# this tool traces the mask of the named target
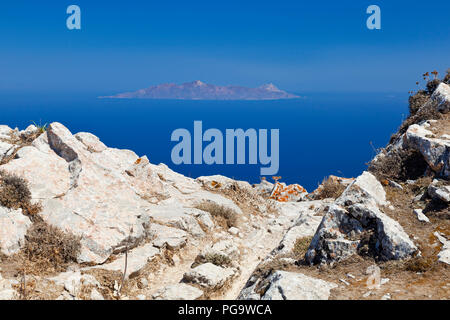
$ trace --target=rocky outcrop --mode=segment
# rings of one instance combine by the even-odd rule
[[[329,209],[313,238],[305,258],[308,263],[327,263],[342,260],[358,252],[364,245],[368,245],[372,254],[381,260],[401,259],[410,256],[417,251],[417,247],[413,243],[398,222],[389,217],[380,210],[379,206],[386,204],[385,192],[382,186],[372,174],[365,172],[351,184]],[[362,241],[364,235],[368,235],[370,240],[368,244]]]
[[[19,175],[28,181],[33,200],[42,202],[43,209],[40,215],[47,223],[64,231],[81,237],[82,250],[78,258],[79,262],[102,263],[112,254],[123,251],[126,244],[132,247],[147,237],[154,237],[155,245],[159,247],[166,245],[177,248],[185,244],[187,240],[187,232],[195,236],[205,235],[198,221],[211,228],[212,221],[208,213],[197,211],[192,207],[203,201],[211,201],[231,208],[238,213],[242,213],[241,209],[232,201],[222,196],[202,190],[201,183],[176,173],[164,165],[152,165],[145,156],[140,158],[132,151],[108,148],[96,137],[89,133],[79,133],[74,135],[60,123],[52,123],[45,132],[27,146],[19,147],[14,159],[1,166],[0,170]],[[27,218],[16,212],[7,212],[2,208],[2,216],[16,222],[7,228],[3,228],[4,238],[1,243],[6,253],[12,253],[18,250],[27,228]],[[11,136],[16,131],[2,126],[2,135]],[[165,206],[158,207],[153,204],[163,203],[164,199],[170,199]],[[169,226],[149,223],[151,219]],[[169,225],[176,227],[170,230]]]
[[[10,255],[18,252],[25,241],[25,236],[32,223],[29,218],[23,215],[21,209],[15,210],[0,207],[0,252],[6,255]]]
[[[338,285],[318,279],[306,276],[300,273],[296,273],[283,271],[276,271],[267,279],[268,287],[264,289],[264,293],[261,297],[261,300],[327,300],[330,295],[330,290],[336,287]]]
[[[223,286],[235,275],[236,271],[230,268],[225,268],[215,265],[211,263],[206,263],[198,266],[192,269],[184,274],[183,281],[188,283],[197,284],[208,289],[217,289]]]
[[[187,284],[181,283],[171,285],[164,288],[153,294],[153,299],[156,300],[197,300],[203,296],[203,291],[193,286]]]

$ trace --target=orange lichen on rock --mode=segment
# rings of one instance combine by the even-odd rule
[[[303,195],[307,193],[306,189],[301,186],[297,184],[294,184],[286,186],[287,185],[277,182],[276,182],[274,187],[270,196],[270,199],[273,199],[282,202],[297,201],[301,199]]]

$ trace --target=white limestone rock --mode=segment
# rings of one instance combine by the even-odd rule
[[[433,93],[431,97],[431,99],[437,102],[438,104],[437,108],[439,112],[446,113],[450,111],[450,86],[442,82],[441,82],[434,92]]]
[[[235,272],[232,268],[224,268],[215,265],[211,263],[205,263],[194,268],[184,274],[183,281],[189,283],[197,284],[203,287],[217,289],[221,287],[234,276]]]
[[[158,248],[163,248],[166,246],[171,249],[179,249],[186,245],[188,238],[188,233],[182,230],[154,223],[152,223],[148,231],[149,236],[152,240],[153,245]]]
[[[8,256],[18,252],[23,245],[25,241],[25,236],[32,223],[29,218],[22,214],[22,209],[14,210],[8,209],[0,206],[0,252]]]
[[[435,232],[434,234],[442,244],[442,248],[439,254],[438,255],[438,260],[441,262],[448,264],[450,264],[450,240],[448,240],[442,235],[438,232]]]
[[[429,218],[425,215],[423,214],[423,210],[421,209],[414,209],[413,211],[415,215],[416,215],[418,220],[422,222],[428,223],[430,222]]]
[[[200,226],[195,217],[191,215],[182,207],[178,205],[160,205],[156,206],[152,206],[149,210],[152,220],[158,223],[174,227],[185,231],[191,234],[195,237],[203,237],[205,233]]]
[[[101,152],[107,149],[107,147],[102,143],[98,137],[90,133],[85,132],[81,132],[74,135],[76,139],[83,143],[89,152]]]
[[[138,275],[140,271],[160,253],[160,249],[156,248],[151,244],[145,244],[145,245],[131,249],[128,253],[127,261],[127,265],[126,278],[130,278]],[[125,265],[125,254],[123,254],[118,257],[113,262],[109,263],[86,268],[86,270],[93,269],[102,269],[112,271],[118,271],[123,272]]]
[[[365,230],[371,229],[377,240],[376,247],[379,255],[386,260],[406,258],[416,252],[417,248],[398,222],[389,217],[378,209],[378,205],[386,203],[385,193],[383,188],[372,174],[365,172],[352,183],[328,210],[312,240],[305,257],[309,263],[324,263],[342,260],[357,253],[360,243],[358,236]]]
[[[203,296],[203,291],[197,288],[187,284],[183,283],[177,283],[179,284],[170,285],[163,288],[159,290],[151,296],[155,300],[197,300]]]
[[[338,287],[337,285],[326,281],[310,277],[300,273],[281,271],[276,271],[261,282],[256,283],[242,292],[239,297],[240,300],[326,300],[329,298],[331,289]],[[265,292],[262,296],[258,292]]]

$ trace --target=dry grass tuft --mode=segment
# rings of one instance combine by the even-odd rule
[[[222,267],[226,267],[231,266],[232,262],[230,258],[227,256],[222,254],[216,253],[209,253],[204,256],[200,255],[196,257],[195,261],[191,266],[191,268],[194,268],[199,265],[207,263],[211,263],[218,266]]]
[[[372,173],[381,181],[388,179],[399,181],[405,181],[409,179],[415,180],[423,175],[428,165],[421,154],[417,151],[412,149],[407,150],[391,151],[383,157],[379,157],[377,161],[372,161],[369,165],[368,170]]]
[[[56,272],[61,272],[65,271],[70,263],[75,262],[81,248],[80,238],[63,232],[62,231],[43,222],[35,222],[31,228],[29,229],[25,238],[25,244],[20,254],[23,256],[24,266],[27,274],[50,274]]]
[[[313,237],[312,236],[310,237],[306,237],[298,238],[295,243],[294,246],[293,251],[292,249],[295,258],[298,259],[302,259],[306,253],[308,249]]]
[[[233,210],[222,205],[219,205],[213,202],[207,201],[197,204],[196,208],[210,213],[217,221],[221,225],[228,228],[232,227],[236,227],[238,223],[238,214]]]
[[[4,171],[0,171],[0,205],[7,208],[14,209],[22,209],[24,214],[29,214],[27,215],[33,216],[40,212],[42,208],[39,203],[33,204],[31,202],[31,192],[29,191],[28,184],[26,180],[14,174],[11,174]]]
[[[328,178],[323,180],[321,186],[322,186],[319,191],[315,199],[320,200],[322,200],[328,198],[332,198],[336,199],[337,198],[343,193],[346,188],[346,186],[341,183],[340,183],[335,179],[330,178],[332,177],[328,177]]]

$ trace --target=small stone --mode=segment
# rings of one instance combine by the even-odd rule
[[[391,297],[390,293],[386,293],[388,294],[383,295],[381,299],[382,300],[390,300],[391,298]]]
[[[421,209],[414,209],[413,211],[415,215],[416,215],[418,220],[422,222],[428,223],[430,222],[428,217],[427,216],[423,214],[423,210]]]
[[[339,279],[339,281],[340,281],[346,285],[347,286],[351,285],[350,284],[350,283],[343,279]]]
[[[239,231],[239,229],[235,227],[232,227],[228,229],[228,232],[233,235],[238,235]]]

